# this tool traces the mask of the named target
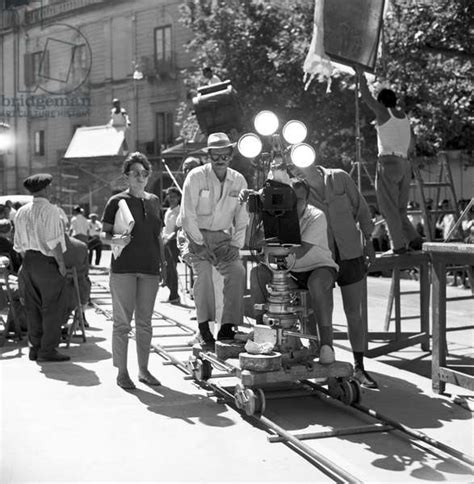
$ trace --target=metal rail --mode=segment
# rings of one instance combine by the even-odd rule
[[[420,432],[409,427],[395,420],[388,417],[377,411],[364,406],[359,403],[352,403],[351,406],[360,411],[406,434],[411,437],[424,442],[470,465],[474,465],[474,459],[470,456],[459,451]],[[315,383],[308,381],[304,381],[304,384],[316,389],[328,396],[330,396],[328,391],[323,387]]]
[[[309,434],[292,434],[265,416],[247,415],[242,412],[236,407],[234,395],[216,382],[194,379],[201,387],[221,399],[232,408],[240,413],[244,419],[264,429],[270,434],[269,442],[283,442],[291,448],[306,457],[311,463],[334,481],[342,483],[361,483],[362,481],[321,454],[311,447],[305,444],[303,440],[357,433],[382,432],[389,431],[394,429],[399,430],[410,437],[424,442],[465,463],[473,465],[474,459],[469,456],[404,425],[374,410],[357,403],[351,403],[353,408],[372,417],[382,423],[356,427],[340,430],[334,430]],[[152,342],[151,347],[157,354],[165,360],[165,364],[173,365],[184,373],[186,379],[192,379],[193,375],[184,362],[170,353],[177,351],[184,351],[188,348],[183,345],[171,345],[167,346]],[[213,375],[212,379],[234,376],[235,369],[226,363],[216,359],[214,355],[203,352],[200,357],[222,371],[228,372],[228,374],[218,375]],[[172,324],[165,326],[170,328],[177,327],[184,331],[182,335],[195,332],[192,328],[159,311],[154,311],[154,315]],[[320,385],[309,381],[302,381],[303,385],[318,391],[308,392],[306,396],[325,395],[330,396],[328,390]],[[93,306],[108,317],[111,318],[111,311],[103,308],[92,300]],[[301,390],[295,390],[295,395],[304,395]],[[96,287],[106,288],[102,284],[94,283]],[[166,335],[155,335],[154,338],[166,337]],[[293,397],[291,392],[282,397]],[[189,345],[189,351],[193,350]]]

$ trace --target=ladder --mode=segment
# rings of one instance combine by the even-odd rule
[[[440,215],[449,214],[453,214],[455,224],[448,235],[448,240],[457,233],[457,228],[460,224],[460,217],[453,179],[446,152],[440,152],[437,158],[437,162],[432,165],[438,171],[434,175],[434,181],[425,181],[421,173],[420,164],[413,160],[412,167],[414,180],[411,184],[411,188],[417,188],[419,192],[421,201],[420,210],[408,210],[407,213],[421,215],[423,219],[425,236],[428,242],[444,240],[435,237],[436,227],[436,222]],[[384,331],[388,331],[390,326],[391,321],[396,320],[400,317],[400,311],[396,306],[395,317],[392,317],[394,302],[399,306],[400,304],[400,296],[404,294],[414,294],[419,291],[400,291],[400,272],[394,270],[392,274],[392,278],[385,317]],[[471,291],[474,295],[474,275],[471,266],[450,266],[449,270],[466,270],[471,287]],[[438,208],[442,192],[449,194],[453,208],[449,209],[442,209]],[[414,317],[402,317],[402,319],[411,319]],[[431,198],[432,205],[428,204]],[[433,193],[434,191],[434,196],[428,196]]]
[[[425,235],[427,241],[441,241],[435,237],[436,229],[436,222],[440,215],[450,214],[454,214],[455,222],[459,217],[459,210],[451,171],[449,165],[447,156],[445,152],[438,153],[438,163],[432,165],[439,171],[435,176],[435,181],[425,181],[422,176],[419,164],[415,161],[412,166],[414,177],[414,181],[410,186],[418,188],[421,201],[420,210],[409,210],[408,214],[421,214],[423,219]],[[453,208],[447,209],[442,209],[438,208],[440,203],[441,195],[443,189],[449,193]],[[428,196],[429,193],[433,193],[434,190],[436,194],[432,197]],[[433,202],[430,207],[430,199]]]

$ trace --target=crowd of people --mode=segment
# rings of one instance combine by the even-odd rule
[[[236,152],[235,145],[224,132],[216,132],[209,135],[201,157],[189,157],[183,162],[184,184],[166,189],[164,209],[158,195],[145,191],[153,168],[144,153],[129,153],[123,164],[121,174],[128,188],[107,200],[102,217],[95,213],[86,214],[81,206],[74,207],[70,221],[53,197],[53,177],[48,174],[33,175],[24,180],[24,186],[33,195],[33,202],[17,208],[10,201],[0,208],[0,252],[8,254],[13,270],[19,274],[20,290],[28,324],[29,359],[41,361],[67,361],[70,357],[57,350],[63,325],[71,308],[68,292],[68,271],[73,265],[84,280],[82,305],[88,300],[88,266],[100,264],[104,244],[111,246],[110,288],[113,310],[112,356],[117,372],[117,384],[124,389],[134,389],[135,385],[128,371],[128,335],[135,318],[139,381],[152,385],[160,385],[159,380],[147,369],[152,335],[151,320],[160,281],[169,287],[168,303],[180,303],[177,266],[180,259],[190,266],[193,276],[193,291],[198,329],[192,342],[211,347],[219,340],[232,340],[243,320],[243,302],[246,274],[240,252],[244,245],[249,224],[249,213],[246,201],[250,192],[245,177],[230,166]],[[307,289],[314,316],[303,329],[308,334],[319,338],[319,363],[328,365],[335,361],[332,320],[334,287],[340,287],[354,361],[354,377],[366,388],[377,388],[377,383],[364,368],[364,353],[367,337],[361,309],[365,278],[376,251],[400,255],[420,248],[427,231],[415,201],[407,201],[411,170],[408,158],[413,142],[408,119],[397,106],[395,93],[383,89],[377,99],[373,98],[362,73],[358,71],[362,97],[376,116],[379,151],[376,183],[377,207],[368,205],[353,180],[345,171],[314,165],[304,168],[289,167],[286,175],[295,195],[295,209],[301,234],[301,245],[293,249],[291,275],[296,287]],[[263,262],[252,268],[250,276],[252,303],[265,303],[271,272]],[[455,216],[446,212],[435,224],[441,238],[446,238],[455,224]],[[472,211],[460,227],[467,243],[474,241]],[[216,300],[222,297],[222,313],[219,331],[215,335],[209,324],[216,320]],[[126,113],[115,99],[112,114],[127,124]],[[219,82],[210,69],[202,71],[209,83]],[[216,294],[215,272],[222,278],[222,294]],[[255,310],[253,315],[257,323],[263,323],[262,313]],[[443,200],[440,209],[449,209],[449,200]]]

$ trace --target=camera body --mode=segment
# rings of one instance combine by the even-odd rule
[[[301,239],[297,208],[297,200],[296,195],[292,187],[285,183],[274,180],[268,179],[260,191],[249,195],[248,204],[249,212],[256,214],[260,217],[263,223],[265,241],[273,243],[299,245],[301,244]]]

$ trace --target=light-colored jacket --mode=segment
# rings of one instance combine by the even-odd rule
[[[227,169],[226,177],[223,183],[219,181],[212,168],[212,163],[193,169],[188,175],[184,183],[180,214],[180,219],[184,230],[191,239],[197,244],[202,245],[204,240],[200,229],[215,231],[225,231],[232,234],[231,245],[242,248],[245,240],[245,233],[249,218],[245,204],[240,204],[238,198],[240,191],[247,188],[247,183],[244,177],[238,172],[230,168]]]
[[[374,228],[368,205],[353,180],[348,173],[340,169],[329,169],[314,165],[304,170],[305,177],[310,186],[309,203],[320,209],[325,213],[328,224],[328,240],[330,248],[334,256],[337,247],[340,260],[349,260],[363,256],[363,246],[361,242],[361,233],[369,240]],[[324,182],[324,193],[318,193],[315,188],[317,184],[313,181],[315,177],[321,177],[320,172],[323,176]]]

